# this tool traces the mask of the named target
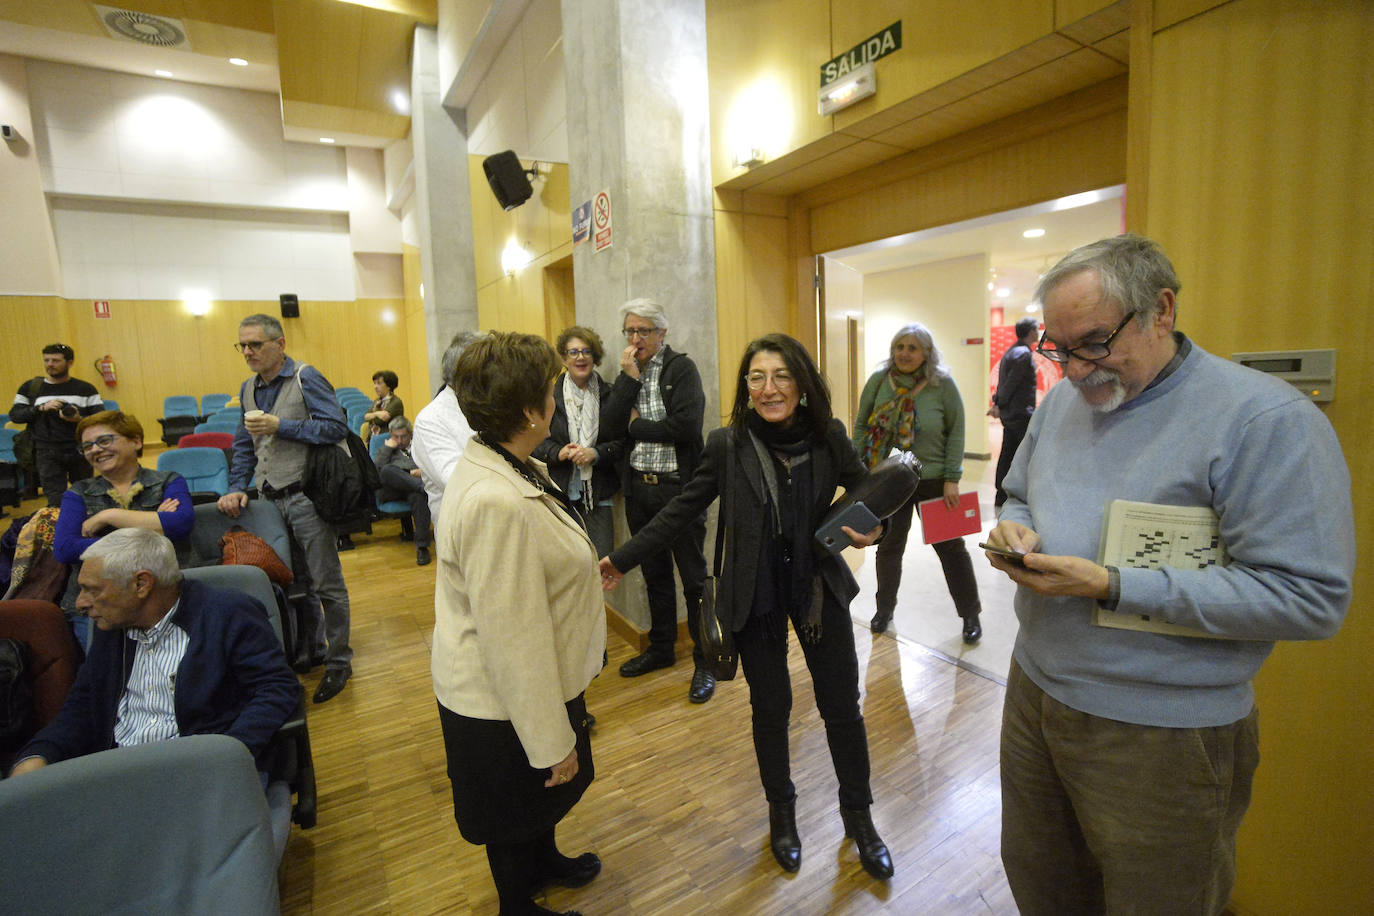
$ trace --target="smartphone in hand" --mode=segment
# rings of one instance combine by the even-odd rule
[[[1009,549],[995,546],[988,543],[980,542],[977,547],[1004,558],[1014,565],[1024,567],[1024,555],[1016,552]]]

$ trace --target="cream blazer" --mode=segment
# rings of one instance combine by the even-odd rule
[[[601,668],[605,642],[605,615],[596,552],[584,530],[556,502],[521,477],[498,453],[474,439],[465,449],[447,485],[435,534],[438,557],[431,670],[436,699],[447,709],[470,718],[511,721],[533,767],[550,767],[564,759],[575,745],[564,704],[579,695]],[[533,459],[531,463],[547,476],[545,465]]]

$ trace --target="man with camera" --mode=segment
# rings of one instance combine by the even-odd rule
[[[28,433],[32,441],[38,478],[50,507],[58,507],[63,493],[71,483],[91,476],[91,467],[77,451],[76,425],[81,418],[104,410],[103,402],[96,388],[91,383],[70,377],[70,370],[74,355],[72,348],[64,344],[55,343],[42,348],[45,375],[28,380],[19,388],[10,411],[12,422],[28,424]]]

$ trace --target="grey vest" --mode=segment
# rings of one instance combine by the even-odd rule
[[[302,480],[311,444],[271,434],[252,437],[256,456],[255,482],[260,488],[265,483],[278,490]],[[302,421],[310,419],[300,382],[301,373],[307,364],[296,363],[294,380],[285,381],[278,393],[273,412],[278,418]],[[245,382],[241,391],[241,400],[244,411],[257,409],[254,393],[254,375]]]

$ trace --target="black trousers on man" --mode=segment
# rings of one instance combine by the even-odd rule
[[[432,539],[432,522],[427,495],[421,479],[394,465],[388,465],[382,469],[379,475],[382,483],[381,498],[385,501],[406,501],[410,507],[414,524],[416,548],[428,547]]]
[[[650,615],[649,650],[667,655],[672,653],[677,633],[677,607],[673,571],[675,563],[681,580],[688,616],[688,626],[694,643],[693,658],[699,668],[704,662],[702,651],[696,644],[697,623],[706,574],[706,563],[703,551],[705,532],[705,515],[699,515],[685,527],[669,548],[646,558],[640,566],[645,582]],[[658,474],[656,484],[646,483],[643,473],[631,470],[626,499],[626,516],[631,536],[649,523],[683,488],[678,474]]]
[[[1028,422],[1008,425],[1003,423],[1003,437],[998,462],[995,473],[995,484],[996,488],[995,503],[996,508],[1002,506],[1006,499],[1007,495],[1002,485],[1017,451],[1028,429]]]
[[[93,469],[83,456],[77,452],[75,440],[69,445],[63,447],[35,446],[35,460],[38,477],[49,507],[59,507],[63,494],[71,483],[90,478]]]

